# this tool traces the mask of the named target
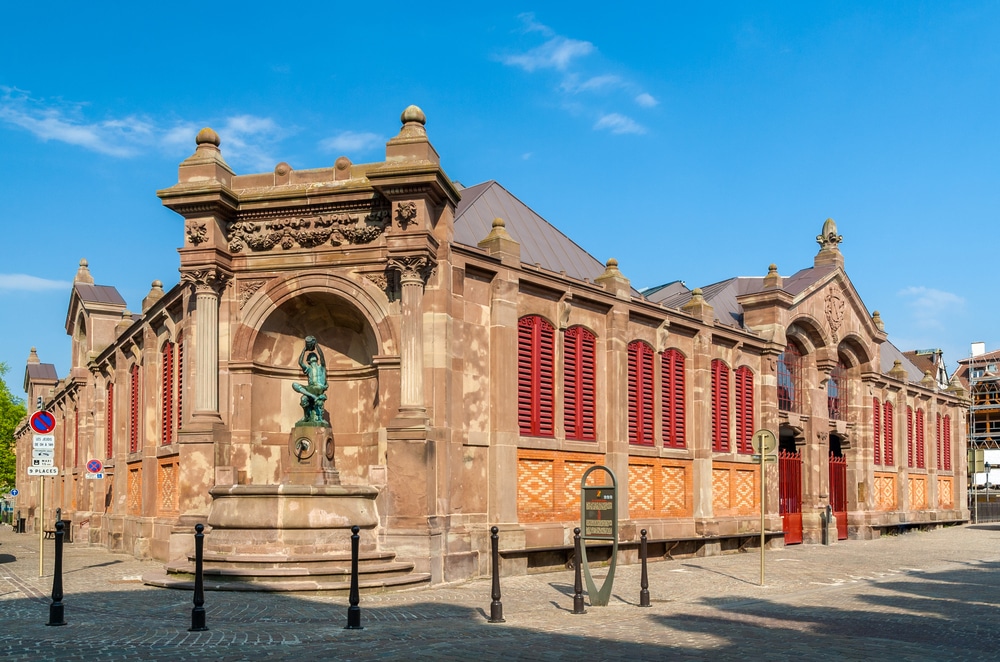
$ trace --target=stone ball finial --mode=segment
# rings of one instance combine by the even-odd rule
[[[777,266],[775,263],[771,263],[768,268],[768,273],[771,274],[776,274],[777,272]]]
[[[86,258],[82,258],[79,263],[79,267],[81,267],[85,268],[89,266],[88,260]]]
[[[421,125],[426,125],[426,117],[423,111],[417,105],[410,105],[401,113],[401,122],[405,124],[411,122],[415,122]]]
[[[222,143],[217,133],[213,129],[206,127],[199,131],[196,137],[196,145],[200,146],[204,144],[209,144],[218,147]]]
[[[152,281],[151,286],[153,288],[163,288],[163,284],[159,279]]]
[[[697,287],[692,290],[692,296],[695,297],[702,297],[703,295],[703,291],[701,288]]]
[[[617,268],[619,263],[618,263],[617,259],[613,258],[609,258],[606,262],[606,267],[609,268]]]
[[[492,222],[492,228],[505,228],[505,222],[503,218],[497,217]]]
[[[284,177],[284,176],[289,174],[292,169],[287,162],[280,162],[275,166],[274,173],[280,177]]]
[[[351,167],[352,163],[348,157],[344,156],[341,156],[336,159],[335,164],[336,169],[342,171],[346,170]]]

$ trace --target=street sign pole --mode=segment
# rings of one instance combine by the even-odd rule
[[[39,577],[43,577],[44,555],[44,494],[45,476],[40,476],[40,502],[38,522],[39,548]]]

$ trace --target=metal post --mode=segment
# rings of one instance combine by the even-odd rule
[[[501,623],[505,622],[503,615],[503,606],[501,600],[501,596],[499,574],[499,542],[498,527],[494,525],[491,529],[492,569],[492,601],[490,607],[490,614],[489,623]]]
[[[52,601],[49,612],[49,621],[45,624],[48,626],[59,626],[66,625],[64,618],[64,607],[62,603],[63,594],[62,575],[62,547],[63,549],[64,524],[61,520],[57,520],[55,524],[55,548],[53,578]]]
[[[38,521],[39,553],[39,577],[43,576],[44,556],[44,505],[45,501],[44,496],[45,492],[44,488],[45,482],[45,477],[40,477],[40,498],[37,521]]]
[[[650,607],[650,596],[648,588],[649,584],[647,570],[647,530],[642,528],[641,532],[640,545],[641,573],[640,607]]]
[[[352,550],[351,579],[347,624],[345,629],[364,629],[361,625],[361,611],[359,605],[360,600],[359,593],[359,543],[360,539],[359,532],[360,528],[357,524],[351,527],[352,534],[351,539]]]
[[[581,529],[577,526],[574,530],[574,569],[575,575],[573,605],[573,614],[585,614],[582,581],[582,577],[581,534]]]
[[[192,624],[188,631],[207,631],[206,618],[206,612],[204,606],[203,567],[203,559],[204,525],[198,522],[195,526],[195,583],[192,614]]]

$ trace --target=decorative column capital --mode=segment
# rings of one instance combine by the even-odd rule
[[[407,256],[403,257],[390,257],[388,262],[389,268],[400,272],[400,284],[414,283],[425,284],[429,276],[435,265],[430,259],[425,256]]]
[[[181,276],[182,282],[193,284],[197,294],[220,294],[230,279],[230,275],[214,267],[209,267],[182,271]]]

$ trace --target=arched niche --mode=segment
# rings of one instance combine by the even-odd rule
[[[359,307],[336,292],[308,291],[284,299],[262,319],[250,342],[250,431],[253,439],[277,448],[303,416],[299,395],[292,388],[293,384],[307,381],[298,363],[306,335],[315,337],[326,361],[328,386],[326,408],[327,422],[331,425],[337,454],[335,461],[346,483],[362,482],[369,465],[378,464],[378,429],[383,426],[379,376],[375,361],[380,346],[375,329]],[[257,458],[235,458],[234,463],[246,465],[252,483],[271,483],[281,476],[281,465],[286,459],[281,452],[262,449]]]
[[[798,346],[803,355],[812,354],[815,350],[827,346],[827,340],[823,332],[821,327],[814,318],[806,315],[802,315],[793,320],[786,330],[786,337],[791,341],[793,339]]]

